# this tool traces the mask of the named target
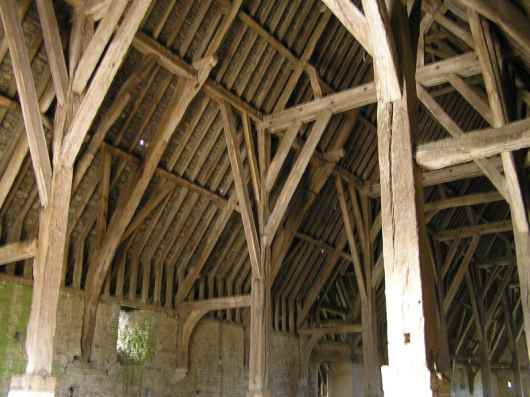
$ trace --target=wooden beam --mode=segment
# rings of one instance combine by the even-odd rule
[[[73,119],[68,132],[64,139],[62,154],[64,160],[67,165],[73,165],[90,127],[120,66],[147,11],[150,5],[152,0],[136,0],[130,4],[121,24],[108,48],[76,113]]]
[[[144,54],[152,54],[157,56],[157,63],[171,73],[185,77],[190,78],[194,77],[193,67],[184,61],[177,55],[153,39],[141,32],[136,34],[133,44],[135,49]],[[245,102],[222,86],[222,85],[211,79],[208,79],[204,86],[205,94],[218,103],[227,102],[240,111],[247,114],[255,121],[261,121],[262,117],[262,113],[250,104]]]
[[[261,128],[275,131],[287,128],[292,124],[298,122],[306,123],[314,120],[323,112],[341,113],[375,103],[377,101],[375,83],[372,82],[321,98],[263,117],[263,121],[260,125]],[[426,87],[435,86],[447,82],[450,75],[457,74],[463,77],[470,77],[481,73],[477,55],[471,52],[456,57],[427,65],[418,69],[416,73],[417,82]]]
[[[462,138],[465,134],[449,115],[445,111],[429,93],[422,87],[419,84],[417,88],[418,97],[426,108],[434,117],[446,130],[450,135],[456,138]],[[506,190],[506,182],[504,178],[492,162],[484,159],[474,159],[474,161],[489,179],[499,192],[506,198],[508,198],[508,193]]]
[[[39,109],[39,103],[27,48],[25,42],[23,30],[17,16],[16,1],[12,0],[0,1],[0,11],[10,51],[14,74],[20,99],[27,137],[41,203],[43,207],[47,206],[51,187],[52,173],[51,164]]]
[[[369,26],[366,18],[355,4],[348,0],[323,0],[323,2],[343,25],[370,55],[372,52],[372,43],[369,36]]]
[[[193,80],[186,81],[182,90],[178,90],[170,100],[170,104],[162,117],[160,126],[152,142],[136,181],[126,191],[122,193],[123,205],[119,206],[112,216],[103,242],[91,266],[91,274],[87,284],[85,310],[83,328],[82,349],[84,358],[88,360],[90,356],[99,296],[116,251],[126,230],[134,215],[163,155],[172,135],[185,114],[188,107],[203,85],[216,62],[214,59],[209,58],[200,63],[197,81]]]
[[[303,328],[298,330],[299,335],[320,335],[320,336],[341,334],[356,333],[362,333],[362,328],[361,324],[339,324],[334,326],[325,326],[314,328]]]
[[[399,65],[402,73],[400,82],[402,95],[397,101],[383,91],[378,91],[377,125],[380,179],[381,177],[381,203],[386,306],[387,318],[388,364],[382,368],[383,388],[386,397],[401,396],[403,385],[407,385],[407,393],[420,396],[432,396],[430,368],[433,366],[427,354],[429,342],[425,324],[427,315],[432,308],[427,306],[424,275],[425,270],[421,267],[420,237],[423,196],[421,183],[416,183],[417,168],[414,163],[413,156],[412,137],[415,136],[417,104],[415,91],[416,81],[420,79],[415,74],[415,56],[416,50],[413,37],[408,29],[409,23],[406,9],[399,0],[394,0],[381,5],[388,7],[388,13],[393,16],[393,38],[400,49],[399,56]],[[392,78],[386,75],[377,75],[378,79]]]
[[[182,303],[176,305],[176,312],[199,311],[206,311],[204,312],[223,310],[250,306],[250,295],[243,295],[241,296],[234,296],[230,297],[214,298],[206,300],[201,300],[193,301]]]
[[[234,183],[237,194],[240,209],[250,258],[253,270],[258,275],[263,275],[263,270],[260,264],[260,243],[250,197],[244,177],[244,171],[237,136],[235,117],[232,110],[228,104],[221,104],[221,109],[224,125],[225,140],[230,161]]]
[[[315,121],[310,134],[294,165],[291,169],[288,177],[275,204],[264,231],[264,244],[271,245],[274,238],[292,197],[297,187],[322,136],[332,116],[333,115],[329,112],[323,114]]]
[[[450,285],[445,294],[443,304],[443,309],[446,315],[447,315],[450,307],[457,293],[461,286],[468,271],[471,262],[478,246],[480,240],[480,236],[474,236],[470,242],[467,249],[464,257],[460,265],[457,272],[453,278]]]
[[[452,208],[463,207],[486,204],[495,202],[504,201],[504,198],[498,192],[494,191],[490,192],[471,194],[462,196],[452,197],[426,203],[424,207],[425,212],[438,211]]]
[[[527,208],[519,179],[519,171],[516,165],[513,153],[506,151],[501,154],[507,189],[513,228],[521,292],[524,322],[527,344],[530,344],[530,229]],[[509,123],[509,104],[504,89],[501,63],[501,59],[498,53],[498,46],[488,21],[482,19],[475,12],[469,11],[469,22],[476,44],[476,48],[481,65],[485,85],[493,115],[494,127],[501,127]],[[504,26],[503,29],[513,29],[520,33],[522,28],[526,35],[526,52],[530,55],[529,46],[530,30],[528,26],[528,18],[521,19],[513,5],[503,1],[503,16],[495,16],[501,19],[498,23],[502,23],[502,19],[507,14],[514,19],[509,26]],[[481,5],[479,12],[484,12],[484,7],[497,7],[489,1],[472,2]],[[514,34],[514,30],[506,32]],[[469,7],[473,6],[467,2],[466,3]],[[522,20],[526,21],[521,25]]]
[[[470,274],[466,274],[466,282],[472,306],[473,315],[479,341],[480,351],[480,357],[481,377],[483,393],[484,397],[493,397],[495,394],[495,389],[493,375],[491,366],[489,342],[485,322],[485,312],[482,300],[475,286],[472,278]]]
[[[513,41],[517,48],[527,60],[530,59],[530,26],[528,23],[528,18],[514,4],[507,0],[460,0],[458,1],[470,9],[482,15],[500,26]]]
[[[195,282],[198,278],[207,262],[207,260],[215,247],[218,240],[221,235],[234,211],[231,205],[227,205],[219,214],[205,243],[203,250],[194,265],[188,272],[182,283],[179,286],[175,300],[177,304],[187,298]],[[235,193],[230,199],[230,203],[235,206],[236,202],[237,202]]]
[[[492,117],[491,110],[487,101],[487,99],[477,92],[475,88],[474,88],[458,75],[450,75],[449,82],[466,100],[490,125],[493,125],[492,121]]]
[[[176,308],[181,324],[177,329],[177,364],[176,375],[177,381],[183,379],[188,374],[191,337],[196,326],[204,315],[211,311],[224,310],[250,306],[250,296],[245,296],[238,296],[212,299],[178,304]]]
[[[37,240],[32,240],[30,241],[26,241],[11,243],[5,245],[0,247],[0,265],[3,265],[20,261],[33,258],[36,254],[37,248]]]
[[[348,242],[353,259],[353,265],[356,277],[357,284],[362,302],[366,301],[367,297],[367,287],[365,283],[365,277],[363,271],[358,248],[354,236],[350,213],[348,210],[343,184],[341,178],[337,176],[336,181],[336,189],[339,201],[345,233],[348,239]]]
[[[16,134],[18,138],[13,149],[9,154],[9,161],[6,166],[0,180],[0,208],[2,208],[13,186],[29,150],[27,135],[23,124],[17,127]],[[39,102],[41,114],[47,111],[51,105],[53,100],[55,97],[53,86],[50,80],[49,80],[43,92],[41,93]]]
[[[484,174],[480,168],[474,163],[466,163],[463,164],[432,171],[426,171],[422,173],[422,179],[424,187],[437,185],[456,181],[466,179],[484,176]],[[365,191],[370,197],[375,198],[380,196],[380,186],[379,182],[375,182],[366,185]],[[502,172],[502,162],[500,158],[493,158],[488,161],[498,170]],[[530,160],[527,154],[524,160],[523,166],[527,169],[530,165]],[[502,198],[506,201],[506,197]]]
[[[108,12],[99,24],[95,33],[83,53],[76,69],[75,75],[73,79],[73,91],[79,94],[83,93],[89,80],[93,73],[116,27],[129,2],[128,0],[115,0],[111,2]]]
[[[469,226],[453,229],[444,230],[439,232],[434,235],[435,239],[442,241],[450,241],[459,238],[465,238],[472,237],[478,235],[482,236],[483,235],[493,234],[507,232],[512,232],[513,230],[512,222],[508,221],[498,221],[500,222],[495,222],[484,224]]]
[[[58,103],[62,105],[65,103],[69,80],[64,54],[61,37],[54,9],[53,2],[45,0],[37,0],[37,7],[39,14],[42,28],[43,36],[46,48],[50,69],[52,76]]]
[[[250,176],[253,188],[256,201],[259,201],[261,188],[259,183],[260,179],[257,157],[255,151],[255,146],[250,117],[244,112],[242,116],[243,128],[243,133],[248,159],[250,171]]]
[[[530,147],[530,119],[526,119],[495,128],[491,128],[469,132],[462,136],[453,138],[449,138],[425,144],[419,145],[416,151],[416,160],[420,166],[430,170],[440,169],[446,167],[479,159],[483,159],[494,156],[506,151],[514,151]]]
[[[54,353],[54,342],[56,326],[56,320],[60,289],[64,282],[63,273],[67,249],[68,211],[70,205],[73,170],[59,163],[55,166],[49,205],[43,209],[40,219],[38,243],[38,251],[35,259],[33,272],[34,280],[32,299],[32,305],[26,341],[26,348],[28,363],[26,370],[26,374],[36,374],[51,375]]]
[[[376,79],[376,85],[378,92],[378,96],[383,96],[391,100],[396,100],[402,97],[399,64],[399,60],[397,54],[396,44],[394,40],[389,12],[385,3],[383,0],[363,0],[362,2],[369,28],[371,41],[372,55],[374,59],[374,63]],[[349,0],[345,0],[349,3],[352,4]],[[385,79],[380,77],[385,75]]]
[[[265,182],[266,191],[271,192],[273,188],[280,171],[289,152],[302,126],[299,122],[291,126],[282,137],[278,148],[267,171]]]

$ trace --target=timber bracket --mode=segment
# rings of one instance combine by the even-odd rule
[[[192,335],[198,323],[208,312],[213,311],[239,308],[250,306],[250,295],[239,296],[220,298],[189,302],[179,304],[176,308],[179,324],[177,328],[177,344],[176,367],[175,379],[177,382],[182,380],[188,375],[190,364],[190,348]]]

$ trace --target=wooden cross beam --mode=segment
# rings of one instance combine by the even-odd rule
[[[490,234],[494,234],[513,231],[512,221],[497,221],[499,222],[494,222],[470,226],[466,226],[454,229],[449,229],[441,231],[435,234],[434,238],[440,241],[449,241],[461,238],[467,238],[475,236],[481,236]]]
[[[456,123],[435,100],[422,86],[418,85],[417,87],[418,97],[426,108],[434,117],[446,130],[450,135],[456,138],[462,138],[465,134]],[[491,161],[480,158],[475,158],[474,161],[478,166],[488,177],[499,192],[506,198],[508,198],[508,194],[506,190],[506,181],[499,171]]]
[[[0,266],[32,258],[36,255],[37,249],[37,240],[32,240],[30,241],[25,241],[10,243],[0,247]]]
[[[353,333],[358,333],[362,332],[362,324],[339,324],[334,326],[325,326],[314,328],[302,328],[298,330],[298,334],[308,336],[313,335],[317,335],[321,336],[338,334]]]
[[[445,139],[425,144],[419,145],[416,150],[416,160],[420,166],[430,170],[434,170],[478,159],[483,159],[494,156],[506,151],[513,151],[530,147],[530,118],[505,125],[501,127],[469,132],[464,135],[458,137]]]
[[[323,112],[341,113],[377,102],[375,83],[372,82],[337,93],[326,96],[264,117],[260,127],[272,131],[288,128],[292,124],[298,122],[306,123],[314,120]],[[419,68],[416,73],[417,82],[426,87],[435,86],[447,82],[450,75],[457,74],[463,77],[469,77],[481,73],[477,55],[471,52],[469,53],[427,65]]]

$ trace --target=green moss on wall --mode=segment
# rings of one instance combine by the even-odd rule
[[[12,284],[0,283],[0,381],[1,389],[6,389],[9,383],[11,376],[15,374],[22,374],[26,366],[26,358],[25,347],[26,331],[31,308],[32,290],[30,287]]]

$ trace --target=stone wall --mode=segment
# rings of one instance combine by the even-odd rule
[[[75,358],[80,355],[80,341],[83,307],[83,300],[81,294],[62,292],[59,306],[54,371],[59,380],[58,396],[63,397],[170,397],[212,396],[241,397],[247,396],[248,370],[245,365],[243,328],[238,325],[204,318],[196,329],[192,338],[190,368],[188,376],[180,382],[175,382],[176,352],[176,330],[179,323],[174,317],[162,312],[144,311],[137,312],[151,324],[153,354],[143,366],[119,364],[116,346],[120,305],[103,303],[99,307],[94,345],[94,359],[90,366],[80,364]],[[10,376],[14,373],[22,373],[25,366],[24,339],[31,299],[31,288],[17,285],[0,283],[0,359],[1,363],[0,396],[6,396]],[[290,335],[274,333],[272,339],[272,359],[271,380],[274,397],[297,397],[299,365],[298,340]],[[311,395],[315,395],[316,386],[313,382],[310,386]]]

